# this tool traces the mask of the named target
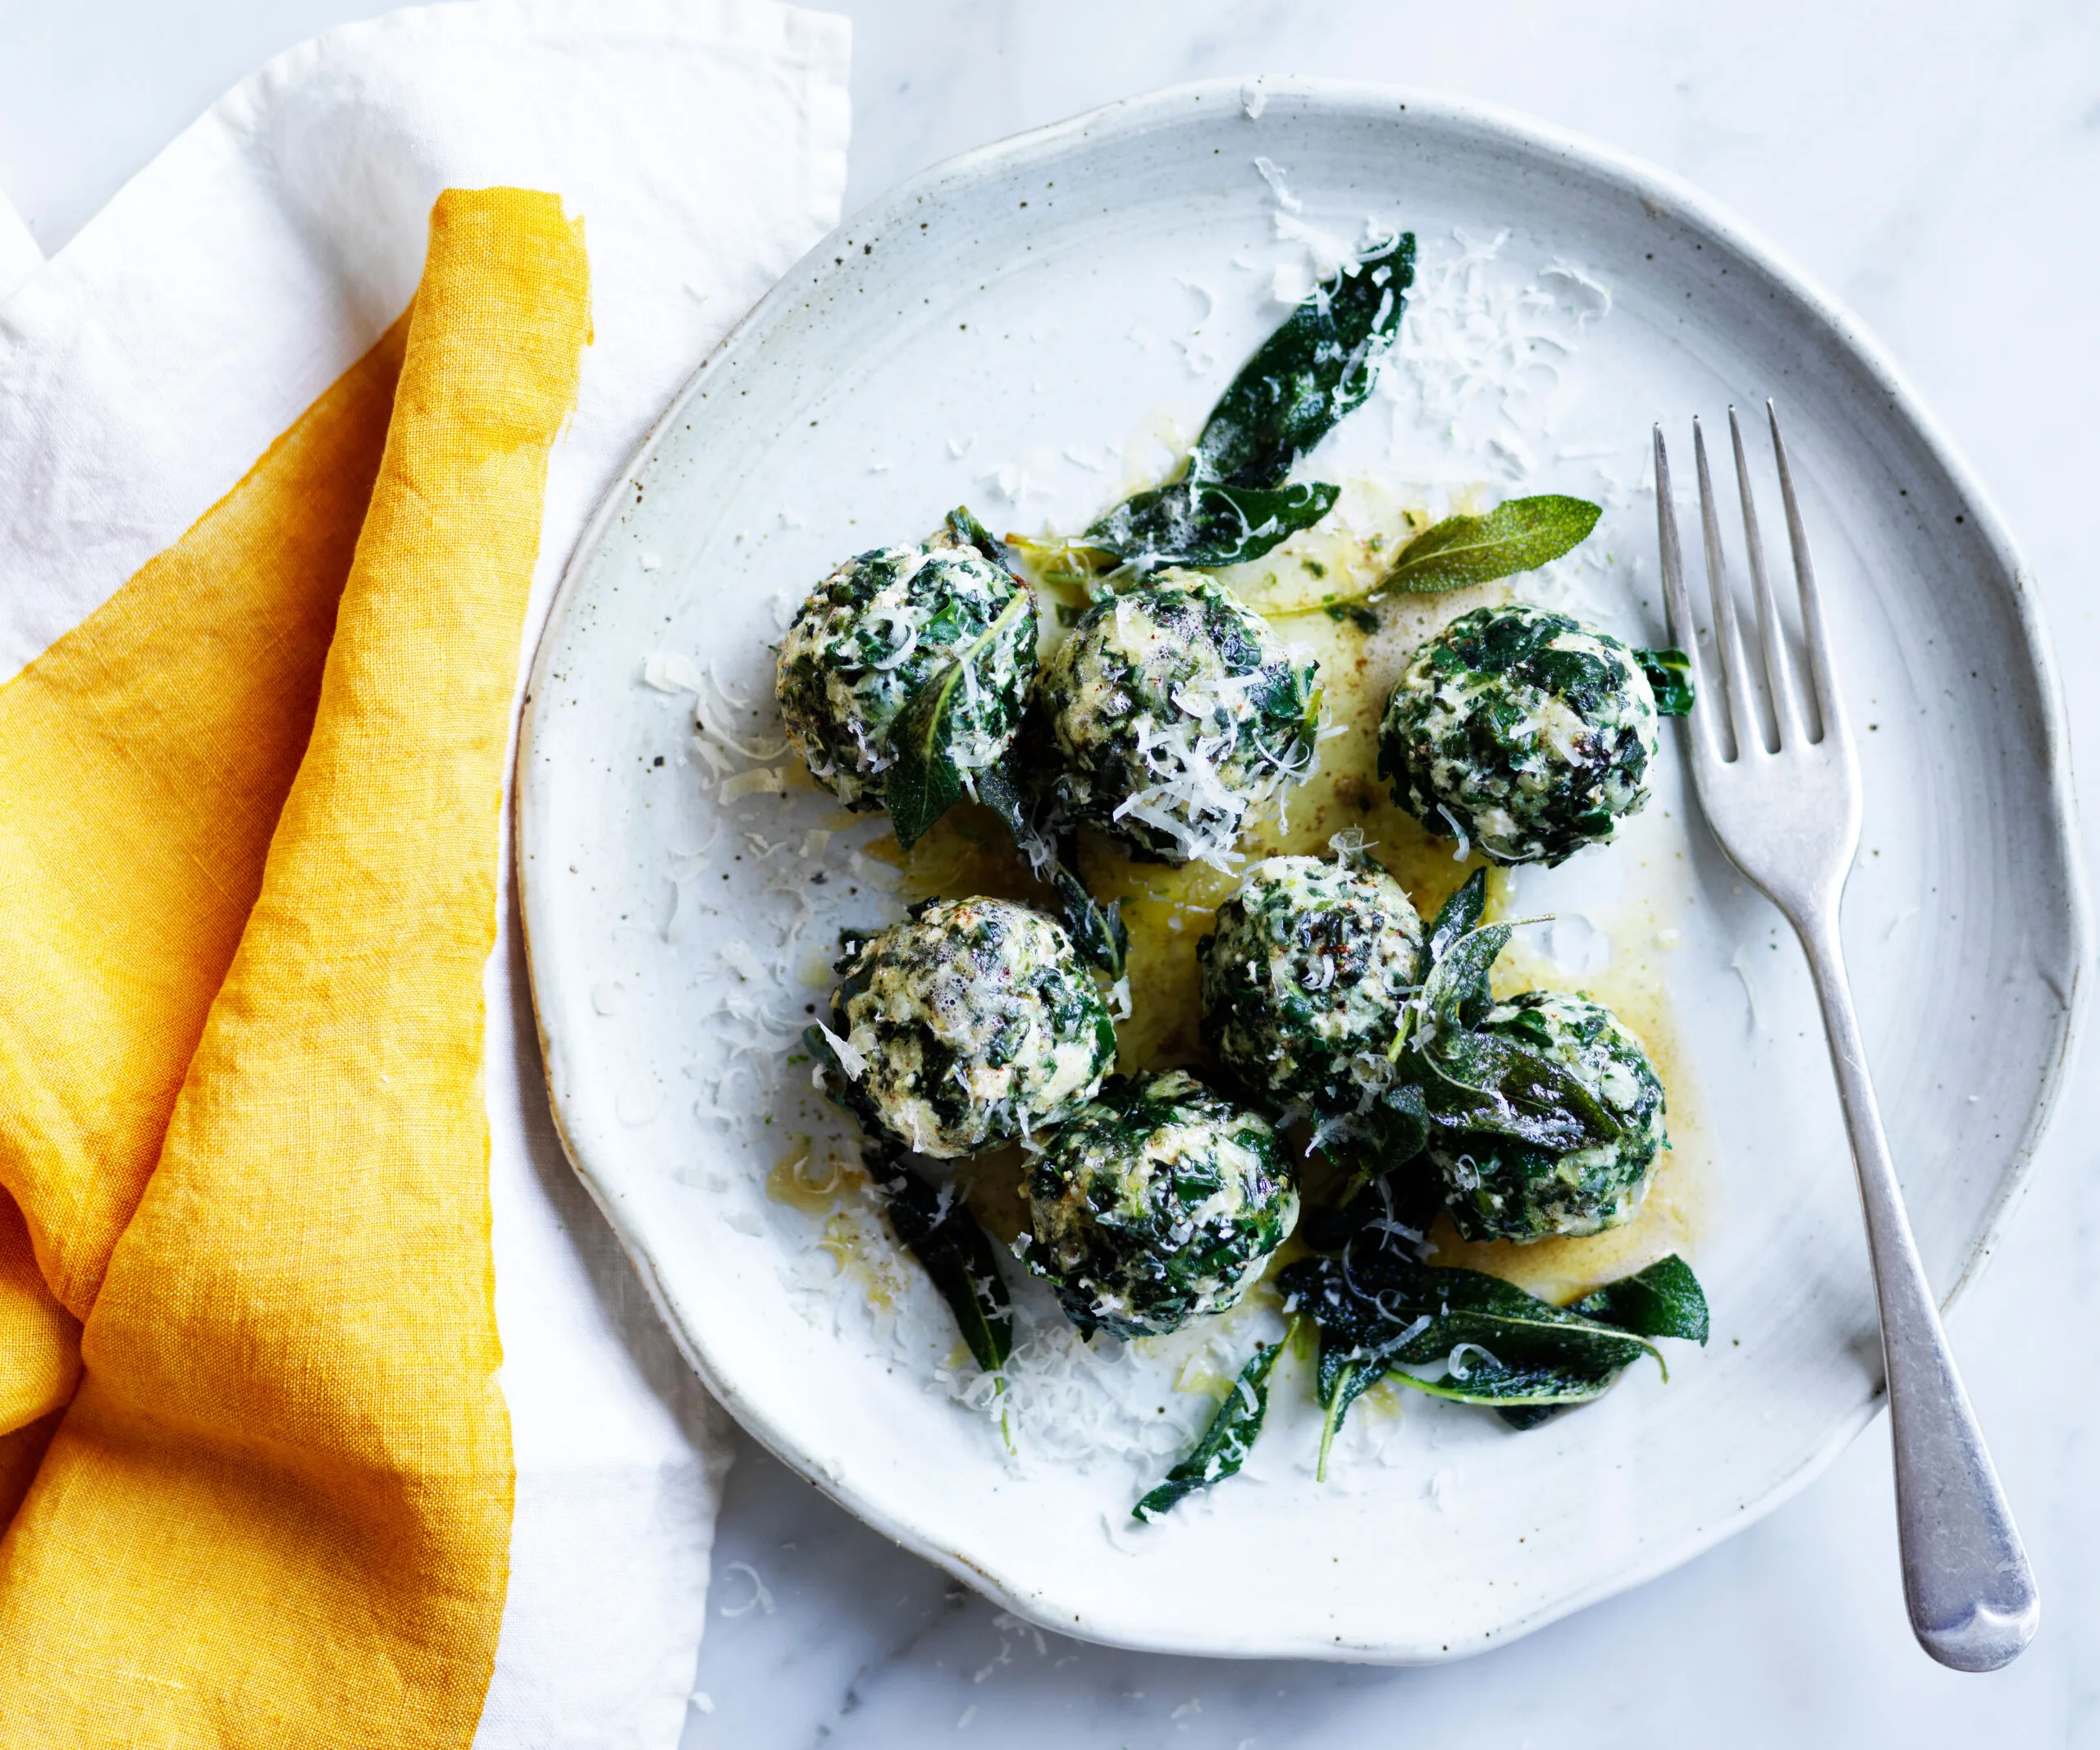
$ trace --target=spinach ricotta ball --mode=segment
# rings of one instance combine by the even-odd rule
[[[1495,1134],[1432,1131],[1427,1155],[1443,1177],[1454,1223],[1468,1240],[1504,1239],[1520,1241],[1592,1234],[1624,1222],[1637,1211],[1659,1150],[1666,1145],[1664,1088],[1641,1043],[1606,1008],[1584,998],[1560,992],[1531,991],[1498,1004],[1484,1017],[1480,1030],[1535,1051],[1565,1068],[1625,1130],[1618,1140],[1561,1154]]]
[[[1198,1316],[1225,1310],[1239,1301],[1295,1224],[1299,1204],[1294,1183],[1269,1122],[1214,1093],[1185,1071],[1113,1077],[1059,1129],[1027,1177],[1030,1231],[1015,1248],[1033,1273],[1052,1285],[1069,1318],[1084,1332],[1101,1328],[1122,1338],[1172,1332]]]
[[[1638,810],[1648,798],[1647,770],[1659,748],[1658,714],[1651,687],[1632,651],[1614,637],[1561,615],[1520,603],[1476,610],[1453,621],[1415,652],[1391,693],[1380,730],[1379,775],[1390,780],[1395,801],[1436,834],[1466,839],[1495,861],[1558,863],[1586,844],[1610,839],[1619,819]]]
[[[787,735],[817,780],[851,808],[882,806],[886,774],[896,762],[889,736],[897,719],[926,683],[996,624],[998,631],[964,669],[951,714],[949,754],[966,778],[1000,761],[1017,733],[1037,665],[1038,619],[1033,597],[1004,568],[952,532],[946,532],[922,545],[874,549],[847,561],[817,587],[797,611],[779,650],[775,690]],[[1019,598],[1021,604],[1009,619],[1000,618]]]
[[[1068,816],[1118,836],[1144,859],[1180,864],[1199,858],[1223,868],[1249,810],[1312,768],[1320,715],[1317,662],[1294,659],[1268,624],[1209,580],[1169,573],[1158,580],[1094,604],[1044,668],[1038,693],[1051,757],[1057,768],[1053,790]]]
[[[926,903],[912,917],[856,944],[839,965],[845,978],[832,998],[828,1089],[837,1099],[920,1154],[955,1159],[1021,1138],[1065,1117],[1093,1095],[1114,1061],[1117,1044],[1109,1013],[1061,925],[1029,907],[998,898],[977,898]]]
[[[1216,915],[1215,930],[1198,944],[1203,1040],[1219,1066],[1246,1097],[1274,1109],[1303,1105],[1326,1118],[1366,1118],[1395,1072],[1387,1054],[1405,1000],[1420,982],[1422,929],[1406,891],[1382,869],[1290,855],[1255,863]]]

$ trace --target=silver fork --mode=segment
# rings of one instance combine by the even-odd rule
[[[1696,701],[1687,724],[1698,796],[1715,837],[1736,866],[1780,908],[1799,934],[1819,995],[1859,1181],[1879,1313],[1894,1447],[1895,1483],[1904,1584],[1912,1628],[1924,1650],[1941,1663],[1962,1670],[1993,1670],[2016,1658],[2035,1634],[2040,1611],[2033,1574],[1949,1349],[1907,1218],[1870,1081],[1842,953],[1838,902],[1857,848],[1862,811],[1860,777],[1776,410],[1767,402],[1805,632],[1807,674],[1797,679],[1763,551],[1742,437],[1732,407],[1729,414],[1764,682],[1778,744],[1770,749],[1727,570],[1702,432],[1694,421],[1694,442],[1721,688],[1707,684],[1684,576],[1662,429],[1654,437],[1662,570],[1672,638],[1690,659]]]

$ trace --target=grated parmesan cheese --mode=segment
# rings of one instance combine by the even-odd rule
[[[644,660],[641,678],[644,684],[664,693],[698,692],[701,684],[701,675],[689,660],[678,652],[649,654]]]
[[[851,1081],[859,1081],[865,1074],[867,1065],[866,1054],[847,1038],[838,1035],[821,1021],[815,1024],[836,1056],[841,1069]]]
[[[1218,308],[1220,300],[1217,294],[1203,282],[1176,275],[1174,282],[1205,300],[1204,310],[1190,331],[1192,336],[1200,333]]]
[[[1253,167],[1267,185],[1279,208],[1285,213],[1294,214],[1303,211],[1303,201],[1292,194],[1286,185],[1285,171],[1266,155],[1258,155],[1253,159]]]
[[[1273,222],[1277,239],[1304,244],[1311,258],[1310,272],[1315,282],[1325,282],[1341,273],[1354,273],[1358,267],[1358,251],[1351,241],[1294,217],[1296,208],[1276,213]]]
[[[724,780],[718,799],[725,805],[754,793],[784,794],[786,788],[784,767],[754,767]]]

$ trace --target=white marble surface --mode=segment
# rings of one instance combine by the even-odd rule
[[[2100,362],[2089,313],[2100,262],[2100,15],[2079,0],[1830,4],[1796,0],[1726,10],[1639,0],[1610,6],[1335,0],[1319,8],[1216,0],[837,0],[856,23],[852,204],[940,156],[1125,93],[1192,77],[1271,70],[1388,79],[1506,103],[1651,159],[1728,202],[1876,329],[1999,499],[2035,568],[2067,686],[2078,767],[2100,773],[2100,632],[2089,577]],[[2088,1334],[2100,1276],[2100,1185],[2090,1170],[2100,1094],[2090,1076],[2068,1097],[2011,1237],[1952,1327],[2044,1589],[2042,1637],[2007,1673],[1962,1678],[1933,1667],[1908,1640],[1897,1574],[1885,1429],[1878,1425],[1805,1495],[1719,1549],[1661,1581],[1467,1665],[1413,1673],[1129,1656],[1035,1637],[856,1524],[746,1443],[730,1483],[687,1750],[911,1746],[975,1738],[1017,1747],[1436,1743],[1452,1750],[1659,1746],[2100,1744],[2100,1365]],[[270,53],[370,7],[339,0],[112,0],[94,7],[0,5],[0,181],[47,250],[56,247],[198,109]]]

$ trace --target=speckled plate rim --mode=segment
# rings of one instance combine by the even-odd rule
[[[759,1442],[865,1523],[1029,1620],[1080,1637],[1148,1652],[1227,1657],[1299,1657],[1347,1662],[1437,1663],[1500,1645],[1672,1570],[1779,1507],[1817,1478],[1870,1422],[1884,1394],[1878,1382],[1824,1442],[1762,1494],[1588,1586],[1559,1594],[1513,1617],[1484,1645],[1463,1649],[1340,1647],[1318,1641],[1228,1644],[1160,1632],[1128,1635],[1089,1625],[1084,1614],[971,1561],[861,1494],[850,1476],[824,1475],[714,1361],[664,1290],[648,1236],[625,1215],[613,1173],[600,1174],[571,1134],[551,1044],[541,957],[533,953],[536,709],[581,578],[660,446],[723,360],[779,308],[806,296],[848,232],[864,234],[913,207],[1063,154],[1080,140],[1146,133],[1239,103],[1254,80],[1251,75],[1189,83],[1144,93],[956,155],[895,187],[822,239],[733,329],[685,384],[605,496],[578,542],[556,589],[532,664],[516,749],[515,827],[520,904],[536,1017],[555,1125],[572,1164],[630,1256],[655,1307],[701,1382]],[[2093,952],[2092,923],[2076,816],[2065,704],[2032,575],[1994,503],[1904,377],[1856,318],[1752,229],[1691,185],[1635,158],[1495,105],[1379,83],[1260,75],[1261,91],[1342,114],[1388,117],[1459,140],[1492,137],[1643,203],[1760,272],[1793,302],[1799,322],[1818,328],[1850,357],[1938,464],[2013,591],[2016,619],[2034,680],[2051,816],[2034,829],[2050,836],[2061,880],[2066,953],[2053,972],[2064,1000],[2054,1058],[2042,1068],[2042,1092],[1990,1201],[1975,1241],[1942,1304],[1951,1312],[1979,1278],[2032,1178],[2036,1156],[2083,1034]]]

